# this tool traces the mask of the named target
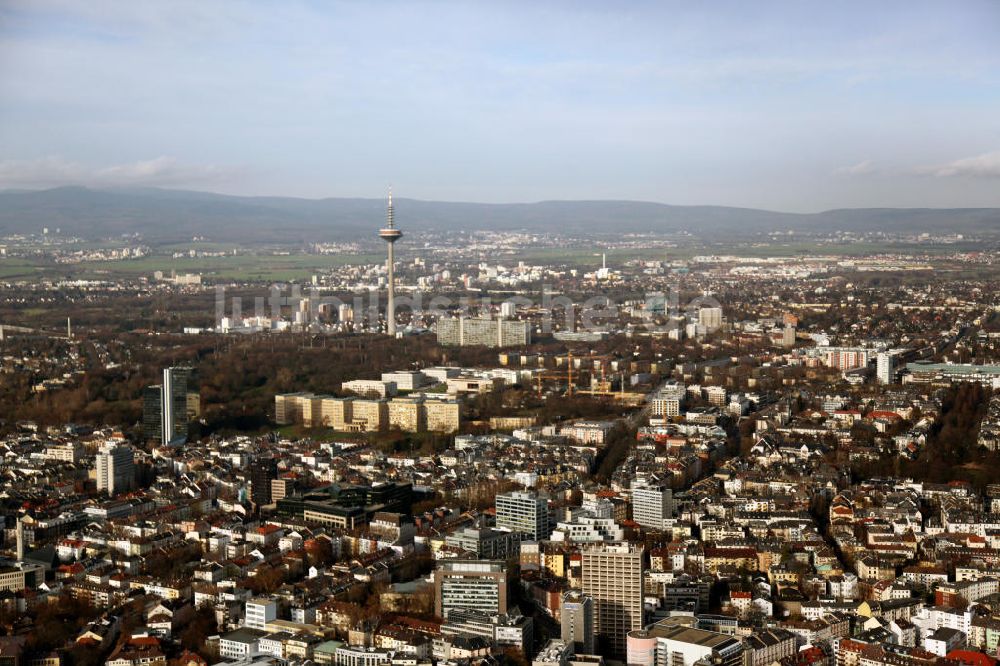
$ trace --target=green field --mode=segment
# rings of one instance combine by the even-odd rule
[[[351,264],[368,264],[383,260],[381,255],[368,254],[348,255],[318,255],[314,254],[262,255],[239,254],[220,257],[175,258],[162,255],[156,255],[130,261],[102,261],[81,263],[69,268],[73,274],[82,276],[99,275],[122,277],[152,276],[155,271],[185,273],[200,273],[203,277],[218,280],[252,280],[271,281],[304,280],[315,273],[327,271]]]
[[[78,264],[62,265],[19,259],[0,260],[0,278],[14,279],[41,276],[82,278],[135,277],[152,277],[154,272],[197,273],[212,280],[274,281],[306,280],[316,272],[325,272],[350,264],[369,264],[384,260],[382,255],[369,254],[351,255],[310,255],[302,254],[280,255],[263,254],[259,255],[241,254],[216,257],[176,258],[166,255],[154,255],[134,260],[115,262],[83,262]]]
[[[200,274],[209,281],[248,281],[275,282],[308,280],[312,274],[329,272],[345,265],[370,264],[385,261],[382,253],[328,255],[302,254],[296,249],[290,249],[291,254],[272,254],[271,247],[234,255],[230,254],[216,257],[171,257],[172,253],[194,249],[213,251],[233,248],[216,243],[186,243],[159,248],[156,254],[136,260],[112,262],[84,262],[77,264],[57,264],[49,260],[25,258],[0,258],[0,280],[23,280],[47,278],[82,279],[104,279],[150,277],[157,271]],[[680,240],[680,247],[651,247],[605,248],[597,241],[592,245],[528,248],[493,256],[492,260],[505,264],[523,261],[533,264],[559,264],[590,270],[600,267],[601,253],[606,253],[609,264],[615,266],[636,259],[665,261],[686,260],[699,255],[732,255],[748,257],[790,257],[812,255],[832,255],[855,257],[883,253],[895,253],[933,256],[978,249],[974,243],[948,245],[891,243],[823,243],[793,240],[768,242],[734,241],[730,243],[691,240]],[[399,259],[406,261],[405,252]]]
[[[27,259],[15,258],[0,258],[0,279],[9,279],[13,280],[33,277],[41,275],[44,269],[37,263]]]
[[[519,251],[510,255],[511,259],[535,263],[563,263],[588,268],[600,266],[602,252],[606,253],[608,264],[619,264],[624,261],[637,259],[670,261],[675,260],[686,260],[698,255],[730,255],[755,258],[774,257],[791,257],[817,255],[832,255],[848,257],[859,257],[883,253],[923,255],[941,255],[981,249],[974,243],[944,245],[938,244],[888,243],[821,243],[812,241],[757,243],[753,242],[711,243],[693,241],[689,244],[677,247],[627,248],[616,248],[604,249],[598,243],[591,247],[549,247]]]

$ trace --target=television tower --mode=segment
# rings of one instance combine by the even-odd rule
[[[402,232],[394,227],[394,214],[391,186],[389,190],[387,209],[387,226],[379,230],[379,235],[387,244],[387,261],[388,297],[386,316],[387,320],[387,334],[394,337],[396,333],[396,326],[394,296],[394,242],[402,237]]]

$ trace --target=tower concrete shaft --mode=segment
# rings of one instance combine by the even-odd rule
[[[387,332],[391,337],[396,335],[395,307],[394,300],[394,242],[388,242],[387,267],[388,292],[387,301]]]
[[[391,336],[396,336],[396,325],[394,295],[394,243],[402,236],[402,232],[394,227],[394,213],[391,188],[390,187],[387,208],[387,226],[379,230],[379,235],[387,244],[387,270],[388,292],[386,316],[387,322],[387,333]]]

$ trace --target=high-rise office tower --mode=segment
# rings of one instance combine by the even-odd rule
[[[162,444],[182,443],[186,440],[188,433],[187,397],[192,369],[187,367],[172,367],[164,369],[163,373],[162,396],[163,400],[162,415]]]
[[[188,367],[172,367],[164,369],[162,375],[163,379],[162,384],[145,387],[143,394],[143,430],[146,438],[159,441],[164,444],[181,444],[187,439],[189,420],[189,386],[193,370]]]
[[[132,450],[128,447],[109,442],[102,446],[96,457],[96,473],[97,489],[105,491],[111,496],[132,489],[135,484],[134,458]]]
[[[277,468],[277,462],[275,458],[269,456],[258,458],[251,463],[250,477],[251,487],[251,500],[259,506],[272,503],[272,481],[278,479]]]
[[[599,640],[602,651],[620,658],[625,657],[628,632],[643,627],[643,547],[637,543],[594,544],[582,550],[582,591],[594,600],[594,633]]]
[[[538,540],[547,539],[551,533],[548,505],[548,500],[534,493],[518,491],[496,495],[496,524],[498,528],[529,535],[530,540]]]
[[[580,591],[572,590],[565,593],[562,599],[560,622],[561,626],[561,639],[573,648],[574,654],[594,654],[594,606],[592,598]]]
[[[143,409],[143,432],[145,439],[161,441],[162,435],[162,385],[145,386],[142,393]]]
[[[449,609],[458,608],[477,610],[493,614],[502,614],[508,611],[508,585],[506,565],[503,561],[446,559],[439,562],[434,573],[435,611],[437,616],[445,618]]]
[[[877,354],[877,378],[879,383],[885,385],[892,384],[895,378],[895,360],[892,354],[888,352],[881,352]]]
[[[387,269],[388,295],[386,315],[387,323],[387,333],[391,336],[395,336],[396,332],[394,293],[394,243],[402,236],[402,232],[394,227],[394,212],[392,200],[392,193],[390,188],[387,207],[387,226],[379,230],[379,235],[387,244]]]

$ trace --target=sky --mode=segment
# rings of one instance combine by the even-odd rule
[[[558,199],[633,199],[678,204],[716,204],[803,212],[868,206],[935,207],[1000,206],[1000,2],[990,0],[646,2],[635,1],[447,1],[0,0],[0,188],[157,186],[250,195],[381,197],[390,183],[400,197],[452,201],[519,202]]]

